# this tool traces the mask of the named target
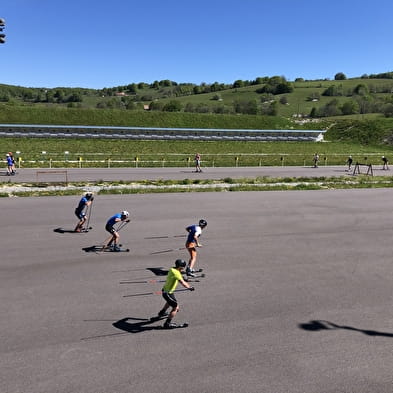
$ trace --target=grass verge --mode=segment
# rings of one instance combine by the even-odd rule
[[[0,186],[0,197],[19,197],[79,195],[87,191],[93,191],[98,195],[121,194],[163,193],[206,192],[272,191],[301,190],[344,189],[367,188],[388,188],[393,187],[393,177],[371,177],[363,175],[351,177],[346,176],[334,177],[323,177],[279,178],[261,177],[237,179],[227,178],[219,180],[165,180],[129,182],[107,182],[101,181],[86,183],[71,183],[66,186],[62,185],[53,185],[38,183],[26,183]]]

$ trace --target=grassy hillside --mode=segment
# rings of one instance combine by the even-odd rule
[[[0,123],[9,124],[35,124],[78,125],[123,126],[158,127],[203,128],[255,129],[287,129],[294,126],[292,122],[285,118],[268,116],[244,115],[228,115],[206,114],[175,112],[168,112],[130,111],[114,109],[86,109],[68,108],[52,106],[51,107],[35,106],[15,106],[2,104],[0,107]],[[321,129],[325,126],[322,123],[311,126],[315,129]],[[304,128],[300,125],[295,128]]]
[[[268,85],[268,81],[279,77],[263,78],[263,83],[244,83],[245,87],[235,87],[231,85],[205,86],[195,86],[190,84],[165,86],[142,84],[133,87],[125,86],[101,90],[65,88],[44,89],[19,87],[0,84],[0,102],[7,106],[32,106],[44,109],[48,108],[69,107],[84,109],[114,110],[118,109],[127,112],[138,112],[143,111],[143,105],[149,105],[153,103],[161,109],[170,102],[179,102],[179,107],[174,111],[185,112],[190,111],[194,113],[200,112],[235,113],[234,103],[255,101],[257,114],[263,114],[268,104],[274,102],[276,117],[292,118],[298,115],[309,116],[314,107],[318,112],[332,100],[337,100],[337,106],[339,110],[344,103],[355,102],[355,107],[351,117],[368,116],[373,113],[379,113],[378,117],[383,117],[383,108],[388,104],[393,105],[393,79],[383,78],[376,79],[368,78],[357,78],[341,80],[324,80],[287,82],[292,90],[281,94],[263,94],[257,92]],[[334,90],[334,95],[323,95],[329,87]],[[343,113],[335,113],[335,117]]]

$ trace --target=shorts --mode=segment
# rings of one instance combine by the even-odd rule
[[[194,242],[186,242],[186,245],[185,245],[187,249],[195,249],[196,247],[196,243]]]
[[[111,234],[113,235],[116,231],[113,226],[113,225],[108,224],[105,226],[105,230]]]
[[[176,298],[174,294],[175,293],[170,293],[163,291],[162,290],[162,295],[165,301],[173,308],[177,307],[178,305],[177,299]]]
[[[84,218],[86,214],[82,211],[80,211],[77,209],[75,209],[75,214],[79,219],[83,219]]]

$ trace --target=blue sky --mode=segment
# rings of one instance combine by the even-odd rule
[[[134,83],[168,79],[180,83],[231,83],[238,79],[252,80],[258,77],[279,75],[291,80],[300,77],[307,79],[333,79],[336,72],[344,72],[347,77],[393,71],[393,2],[389,0],[332,0],[326,1],[310,0],[113,0],[1,0],[0,17],[6,20],[6,44],[0,45],[0,83],[31,87],[84,87],[97,89]]]

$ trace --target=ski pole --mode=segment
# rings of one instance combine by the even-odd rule
[[[90,209],[88,206],[88,221],[86,226],[86,230],[88,230],[90,227],[90,220],[93,204],[93,200],[90,205]]]
[[[172,252],[180,250],[183,250],[187,248],[183,247],[179,247],[181,248],[171,249],[163,250],[150,253],[150,255],[165,253]]]
[[[147,283],[159,283],[164,282],[167,280],[162,280],[150,279],[152,280],[135,281],[121,281],[120,284],[130,284]]]
[[[118,283],[121,284],[139,284],[148,283],[148,284],[163,283],[167,281],[165,280],[157,280],[151,279],[153,280],[135,281],[122,281]],[[190,278],[188,278],[184,280],[188,282],[199,282],[201,281],[197,279],[199,278],[194,279]],[[205,277],[203,276],[202,276],[200,277]]]
[[[123,297],[135,297],[139,296],[156,295],[161,295],[162,293],[162,291],[152,291],[154,292],[150,292],[138,294],[123,295]],[[173,291],[176,292],[190,291],[190,289],[186,288],[177,290]]]
[[[120,222],[116,231],[118,232],[127,225],[130,221],[131,220],[127,220],[127,221]]]
[[[167,238],[165,239],[172,237],[176,238],[179,237],[186,237],[185,233],[184,235],[179,235],[167,236],[169,235],[156,236],[144,237],[144,239],[152,240],[155,239],[162,239]]]

